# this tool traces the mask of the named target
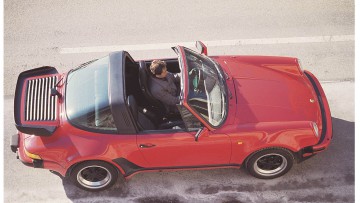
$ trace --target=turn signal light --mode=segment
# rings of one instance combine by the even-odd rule
[[[36,159],[41,160],[41,157],[39,155],[33,154],[29,152],[25,149],[24,148],[25,153],[28,157],[32,159]]]

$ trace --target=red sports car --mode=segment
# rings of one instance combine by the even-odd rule
[[[25,165],[37,168],[44,168],[69,177],[80,188],[91,191],[103,190],[112,186],[119,177],[123,180],[139,172],[156,171],[170,169],[194,169],[228,167],[246,167],[250,174],[258,178],[270,179],[282,176],[296,163],[326,149],[330,143],[332,136],[332,122],[328,102],[319,81],[312,73],[301,68],[298,59],[287,57],[253,56],[207,56],[207,48],[199,40],[196,44],[200,54],[182,46],[172,47],[179,58],[164,59],[169,72],[180,74],[179,95],[181,102],[177,105],[179,114],[167,114],[162,103],[153,96],[149,90],[151,60],[134,61],[127,51],[112,52],[108,56],[85,63],[67,73],[59,74],[54,67],[42,67],[20,73],[18,78],[15,97],[15,121],[18,133],[12,136],[11,148]]]

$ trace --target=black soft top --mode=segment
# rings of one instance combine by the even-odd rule
[[[109,66],[109,100],[110,106],[114,120],[116,126],[119,134],[135,134],[136,130],[132,116],[130,111],[127,106],[127,102],[125,86],[125,68],[126,62],[130,60],[130,62],[135,63],[127,51],[119,51],[117,52],[113,52],[109,54],[110,61]]]

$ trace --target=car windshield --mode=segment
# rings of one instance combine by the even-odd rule
[[[208,57],[198,54],[190,50],[185,48],[185,55],[188,68],[188,88],[189,86],[188,98],[187,100],[189,105],[195,110],[210,124],[214,127],[220,126],[226,118],[227,106],[226,84],[219,66],[218,64]]]
[[[94,61],[89,62],[70,72],[67,79],[66,96],[66,110],[67,116],[70,122],[78,127],[92,130],[116,130],[116,129],[109,105],[108,88],[108,77],[109,57],[105,57]]]

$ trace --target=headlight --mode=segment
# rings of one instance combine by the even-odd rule
[[[315,132],[316,137],[319,137],[319,130],[317,124],[314,122],[311,123],[311,124],[313,128],[314,134]]]
[[[32,159],[36,159],[41,160],[41,157],[39,155],[33,154],[29,152],[24,148],[24,151],[27,156]]]

